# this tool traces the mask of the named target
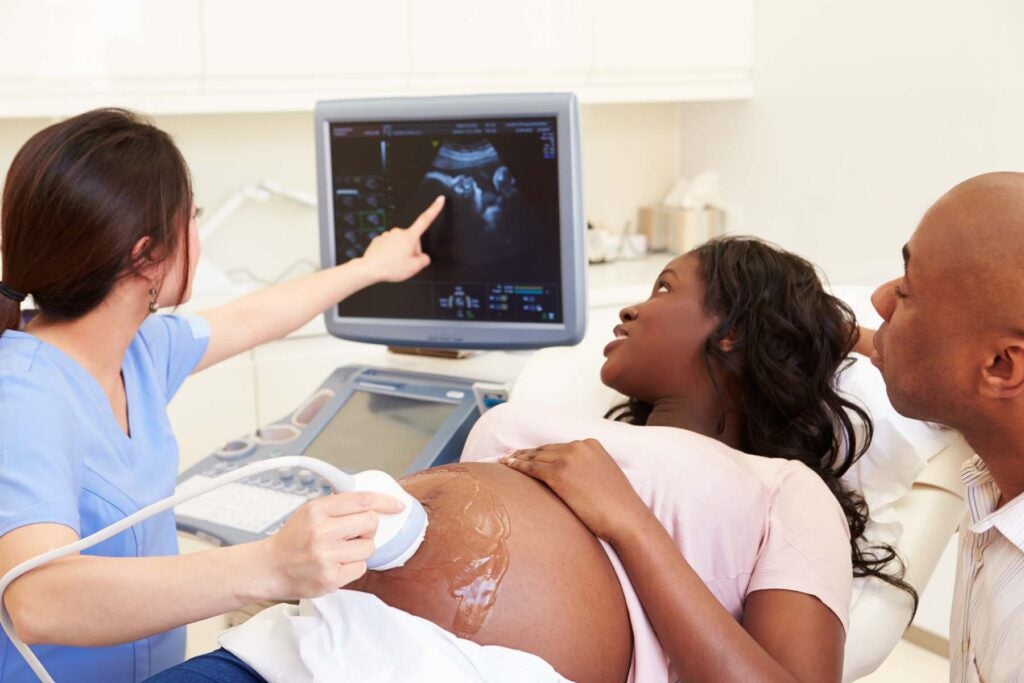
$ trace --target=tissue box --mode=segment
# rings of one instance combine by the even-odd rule
[[[640,208],[638,216],[638,232],[646,236],[649,251],[656,252],[667,251],[680,254],[687,252],[711,238],[724,234],[725,230],[725,212],[715,207],[706,207],[702,209],[686,209],[660,205]]]

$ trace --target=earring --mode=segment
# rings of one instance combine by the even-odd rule
[[[150,297],[149,302],[149,313],[154,314],[158,311],[157,298],[157,291],[155,286],[150,288],[149,293]]]

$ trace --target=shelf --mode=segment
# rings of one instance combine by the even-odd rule
[[[114,3],[83,3],[78,0],[0,3],[0,118],[62,117],[100,106],[121,106],[156,115],[312,111],[317,100],[364,97],[505,92],[575,91],[584,103],[670,102],[750,98],[753,57],[753,0],[638,0],[630,4],[607,0],[521,0],[517,3],[482,3],[475,0],[379,0],[369,3],[311,0],[255,7],[245,0],[124,0]]]

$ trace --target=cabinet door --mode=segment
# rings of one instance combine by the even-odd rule
[[[239,78],[271,88],[293,88],[332,78],[371,80],[389,75],[405,80],[409,70],[409,3],[405,0],[374,0],[370,2],[324,2],[320,0],[293,0],[283,3],[255,4],[249,0],[206,0],[203,6],[204,42],[208,77],[215,80]]]
[[[484,2],[477,0],[432,0],[412,3],[412,53],[413,67],[420,83],[432,78],[439,82],[455,80],[467,85],[478,82],[512,86],[519,81],[545,82],[564,81],[569,74],[584,74],[590,68],[590,10],[588,0],[521,0],[512,3]]]
[[[180,79],[189,79],[190,87],[197,87],[201,71],[199,40],[199,0],[122,0],[102,2],[82,2],[78,0],[0,0],[0,92],[34,93],[54,91],[88,91],[117,82],[120,91],[158,90],[181,86]]]
[[[620,0],[594,0],[594,69],[598,72],[645,72],[653,77],[660,73],[706,69],[749,69],[752,64],[753,0],[633,0],[627,3]]]

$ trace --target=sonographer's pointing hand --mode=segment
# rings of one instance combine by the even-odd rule
[[[393,228],[379,235],[371,241],[362,258],[371,268],[380,281],[391,282],[402,281],[416,274],[430,263],[430,257],[421,250],[421,237],[443,210],[445,199],[443,195],[437,197],[431,204],[407,229]]]
[[[278,600],[319,597],[344,586],[362,576],[367,571],[366,562],[375,551],[373,539],[378,523],[378,514],[396,514],[404,508],[404,504],[395,498],[384,494],[367,492],[343,492],[313,500],[299,508],[276,534],[260,542],[265,546],[269,591]]]

